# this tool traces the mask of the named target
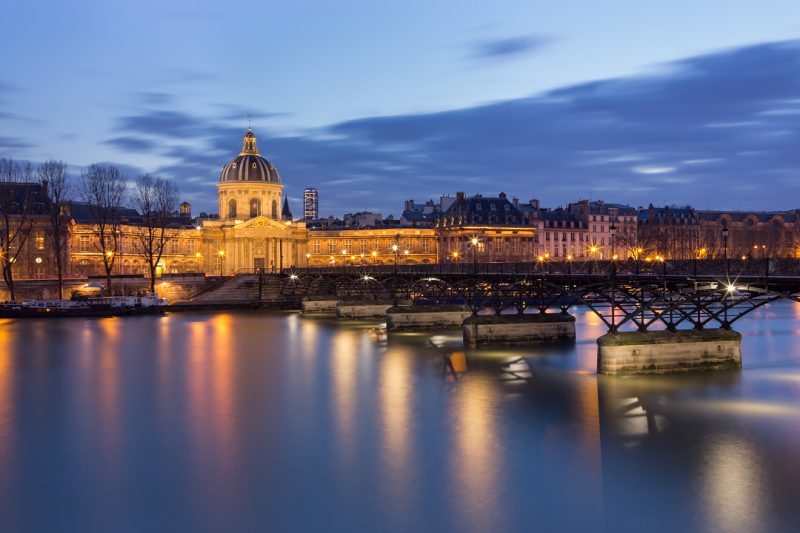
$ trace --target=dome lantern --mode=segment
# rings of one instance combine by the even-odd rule
[[[239,155],[253,155],[260,156],[260,153],[257,148],[256,143],[256,137],[251,128],[248,128],[248,130],[244,136],[243,141],[243,148]]]
[[[256,136],[249,127],[243,138],[243,145],[242,150],[238,156],[223,167],[220,177],[220,182],[260,182],[281,184],[281,177],[274,165],[261,156],[256,144]]]

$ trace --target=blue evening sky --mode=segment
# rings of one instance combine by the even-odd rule
[[[677,203],[716,208],[790,209],[800,207],[797,173],[800,162],[800,2],[787,0],[557,1],[270,1],[17,1],[3,0],[0,42],[0,155],[36,160],[63,158],[76,169],[94,162],[118,163],[129,175],[151,171],[178,180],[183,194],[198,210],[215,210],[215,185],[220,167],[239,152],[249,107],[262,153],[279,168],[296,215],[304,186],[317,186],[323,215],[365,209],[399,213],[405,198],[423,200],[459,190],[537,198],[550,207],[586,197],[639,205]]]

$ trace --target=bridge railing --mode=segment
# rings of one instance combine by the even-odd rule
[[[800,260],[792,258],[740,258],[723,259],[641,260],[630,259],[614,261],[564,260],[546,260],[526,262],[502,263],[498,262],[414,264],[383,265],[359,264],[343,266],[310,267],[297,269],[284,269],[284,275],[303,274],[337,276],[352,276],[355,272],[367,275],[390,275],[395,274],[407,276],[436,275],[572,275],[609,275],[613,270],[617,275],[690,276],[718,276],[722,275],[759,277],[778,276],[800,276]]]

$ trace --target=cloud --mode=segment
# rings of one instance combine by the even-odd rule
[[[4,136],[0,136],[0,149],[17,149],[28,148],[32,146],[30,143],[25,140],[20,138]]]
[[[800,114],[764,112],[793,107],[800,98],[800,41],[758,45],[689,58],[668,65],[652,74],[596,81],[557,89],[542,95],[435,113],[365,118],[343,122],[290,137],[257,128],[259,148],[279,169],[288,193],[297,197],[306,185],[319,188],[321,214],[348,212],[376,205],[385,213],[401,211],[404,198],[423,200],[441,193],[505,192],[527,199],[537,197],[550,207],[588,196],[637,205],[665,202],[692,203],[704,208],[796,208],[800,193],[800,152],[796,147],[796,132],[800,130]],[[204,117],[173,110],[152,110],[119,118],[118,136],[158,140],[152,150],[175,161],[158,172],[205,185],[191,190],[211,208],[216,203],[214,187],[220,167],[239,152],[244,127],[230,127],[227,115]],[[760,184],[758,196],[748,192],[754,183]],[[176,149],[175,141],[192,141]]]
[[[108,139],[105,143],[120,149],[121,150],[129,152],[151,152],[156,145],[153,141],[140,137],[124,136]]]
[[[517,57],[540,50],[549,44],[554,40],[551,37],[539,35],[524,35],[506,38],[486,40],[473,44],[469,53],[469,57],[473,59],[484,60],[503,60]]]

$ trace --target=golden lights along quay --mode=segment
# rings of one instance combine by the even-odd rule
[[[307,197],[312,216],[293,217],[277,168],[261,156],[253,131],[245,132],[241,153],[222,168],[218,184],[218,214],[193,217],[187,202],[161,212],[113,206],[104,220],[98,198],[52,200],[52,180],[5,182],[6,233],[26,236],[3,251],[7,306],[69,298],[158,296],[170,300],[166,314],[88,318],[0,318],[0,515],[9,531],[410,531],[604,530],[609,531],[790,531],[800,518],[793,496],[800,488],[797,425],[800,421],[800,316],[796,213],[705,212],[582,201],[554,210],[506,196],[456,195],[421,204],[408,200],[399,220],[358,212],[341,220],[319,219],[317,191]],[[83,179],[114,180],[112,169],[94,168]]]

